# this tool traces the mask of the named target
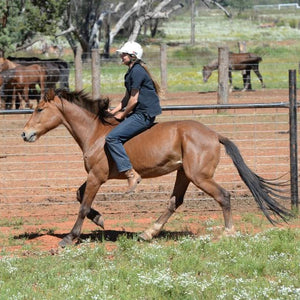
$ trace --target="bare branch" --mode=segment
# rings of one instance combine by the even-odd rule
[[[74,25],[71,24],[69,28],[64,31],[62,31],[62,32],[55,35],[56,38],[60,36],[65,35],[69,33],[75,32],[76,31],[76,27],[75,29]]]
[[[183,7],[183,4],[179,4],[174,6],[167,11],[163,12],[161,11],[166,5],[170,3],[171,0],[165,0],[167,1],[162,1],[156,8],[153,12],[149,12],[146,14],[138,18],[135,22],[134,28],[129,38],[129,41],[135,41],[140,31],[140,29],[147,20],[154,19],[167,19],[171,13]]]
[[[216,1],[214,0],[202,0],[205,4],[205,5],[209,7],[209,5],[207,4],[211,3],[215,5],[225,13],[228,18],[231,18],[232,16],[233,15],[229,12],[221,5]]]
[[[112,44],[114,38],[122,27],[124,23],[128,20],[128,18],[138,11],[139,9],[147,4],[147,1],[137,0],[135,4],[133,5],[131,9],[127,11],[117,23],[110,33],[110,44]]]
[[[36,39],[29,43],[16,48],[16,51],[21,51],[26,49],[36,43],[40,41],[43,41],[43,38],[38,38],[40,39]]]

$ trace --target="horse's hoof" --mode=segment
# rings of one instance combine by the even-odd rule
[[[101,215],[97,215],[93,220],[94,223],[99,226],[103,229],[104,229],[104,219]]]
[[[225,228],[224,233],[223,231],[223,236],[230,236],[228,237],[233,236],[237,233],[236,232],[234,226],[231,227],[233,228],[228,229],[230,228]]]
[[[59,243],[59,245],[61,248],[65,248],[67,246],[72,244],[72,238],[71,238],[68,236],[64,237]]]
[[[148,241],[152,240],[152,236],[151,236],[146,232],[144,232],[139,235],[138,236],[138,241]]]

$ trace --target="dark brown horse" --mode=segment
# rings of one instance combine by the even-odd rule
[[[40,96],[38,96],[37,101],[44,97],[45,87],[45,83],[46,73],[44,67],[36,64],[26,66],[19,65],[12,69],[7,70],[1,73],[0,74],[3,81],[1,89],[1,94],[3,98],[11,99],[14,95],[19,97],[20,105],[21,109],[23,106],[23,99],[25,102],[26,106],[29,106],[29,89],[36,91],[35,86],[39,84],[40,90]],[[6,104],[10,101],[6,100]]]
[[[261,73],[259,71],[259,64],[262,60],[262,58],[252,53],[235,53],[229,52],[229,79],[231,90],[232,88],[232,71],[245,71],[245,75],[243,72],[243,78],[244,86],[243,91],[251,89],[251,79],[250,74],[252,69],[259,79],[263,88],[265,87]],[[203,67],[202,73],[203,77],[203,81],[206,82],[211,75],[213,71],[218,69],[218,59],[215,59],[207,65]]]
[[[223,145],[231,158],[241,177],[250,190],[256,202],[269,221],[273,223],[277,221],[275,217],[280,217],[285,220],[291,213],[283,205],[279,204],[278,199],[283,199],[280,184],[276,186],[274,182],[262,178],[248,168],[235,144],[227,138],[215,132],[199,122],[186,120],[159,123],[128,141],[125,146],[134,168],[144,178],[151,178],[160,176],[176,171],[177,177],[168,207],[153,225],[140,235],[140,239],[149,240],[160,233],[164,225],[175,211],[183,202],[185,193],[190,182],[214,198],[222,208],[225,224],[225,230],[230,233],[234,232],[231,212],[230,193],[216,183],[213,178],[215,170],[219,162],[221,145]],[[67,128],[82,150],[87,175],[87,179],[77,191],[77,200],[81,203],[77,219],[71,232],[59,243],[62,248],[79,237],[85,217],[89,218],[96,224],[103,227],[103,219],[99,212],[91,208],[93,201],[100,186],[110,179],[125,179],[124,175],[119,173],[105,146],[105,137],[112,128],[119,123],[108,113],[109,103],[108,99],[93,100],[87,95],[82,92],[76,92],[57,91],[48,94],[37,106],[24,128],[22,135],[25,142],[34,142],[44,134],[62,124]]]

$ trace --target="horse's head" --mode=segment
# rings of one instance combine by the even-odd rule
[[[24,128],[22,135],[23,140],[29,142],[35,142],[38,138],[61,124],[65,125],[72,135],[81,134],[78,131],[76,134],[73,132],[74,127],[78,128],[83,119],[87,122],[88,119],[91,123],[97,120],[107,125],[112,124],[108,121],[114,120],[113,115],[108,111],[109,103],[109,98],[102,98],[95,100],[92,99],[89,94],[85,93],[82,91],[75,91],[73,92],[61,89],[55,90],[50,89],[47,92],[41,102],[37,106]],[[72,127],[71,122],[78,124]],[[83,134],[86,135],[86,129]]]
[[[8,69],[8,65],[6,61],[3,59],[1,59],[0,62],[0,72],[2,72]]]
[[[59,126],[63,122],[63,118],[59,108],[61,105],[61,101],[59,97],[50,89],[46,94],[43,100],[38,104],[27,123],[25,124],[23,132],[21,135],[24,141],[29,142],[35,142],[38,138],[46,133],[51,130]]]
[[[212,71],[209,67],[205,66],[204,66],[202,70],[203,81],[205,84],[210,76],[211,76],[212,72]]]

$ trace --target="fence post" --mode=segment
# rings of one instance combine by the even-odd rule
[[[291,193],[291,203],[292,209],[298,211],[298,159],[297,154],[298,156],[297,147],[297,97],[296,93],[297,89],[296,84],[296,70],[289,70],[289,120],[290,142],[290,159]]]
[[[82,73],[82,49],[80,45],[78,45],[76,49],[75,64],[75,90],[79,91],[83,89],[82,78],[83,78]]]
[[[195,45],[195,0],[191,0],[191,41],[190,41],[192,46]]]
[[[161,82],[161,87],[163,95],[166,91],[167,93],[167,48],[166,44],[161,44],[160,49],[160,64]]]
[[[92,97],[94,100],[100,97],[100,60],[99,49],[92,49],[92,72]]]
[[[229,76],[228,74],[229,70],[229,51],[228,47],[220,47],[218,50],[218,62],[219,66],[218,71],[218,104],[228,104],[228,98],[229,88],[228,84]],[[227,111],[223,109],[221,109],[217,111],[219,112],[224,111]]]

